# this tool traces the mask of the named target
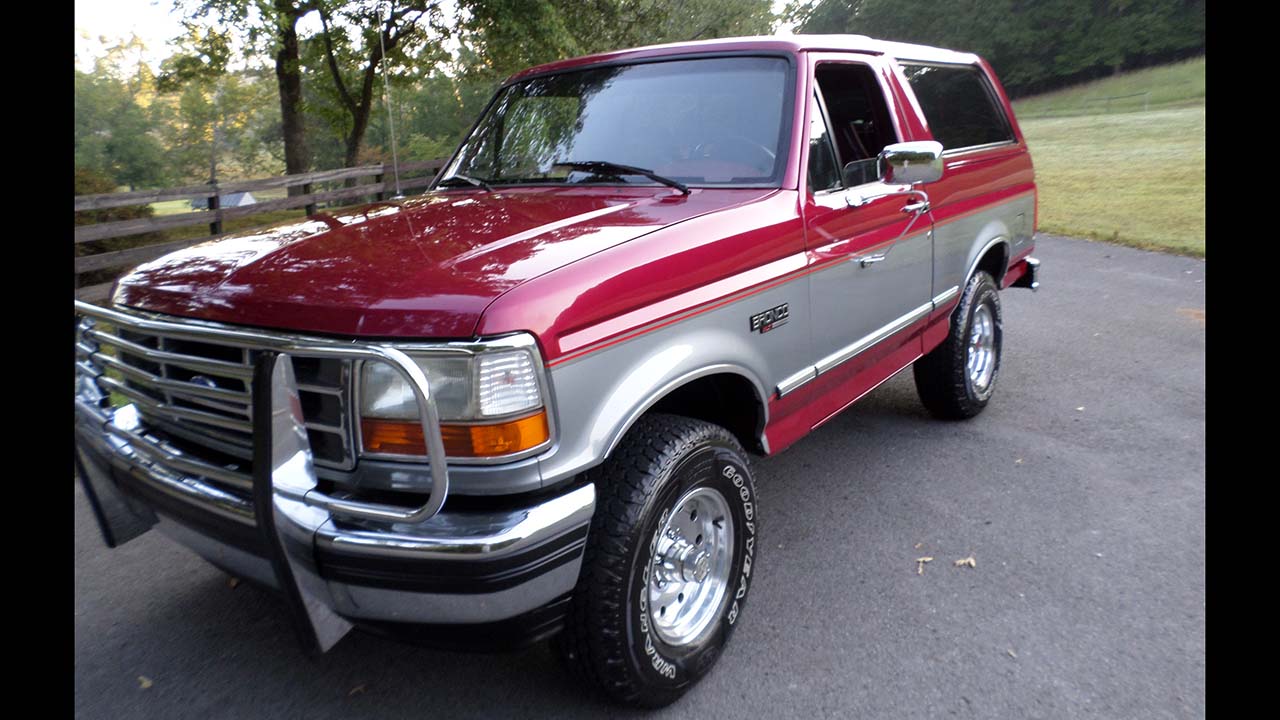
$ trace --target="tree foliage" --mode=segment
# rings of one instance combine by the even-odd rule
[[[317,99],[308,106],[321,118],[327,121],[332,131],[343,138],[344,148],[342,164],[349,167],[359,163],[361,149],[375,105],[384,95],[384,83],[415,75],[417,61],[428,65],[447,60],[440,43],[452,35],[438,0],[393,0],[389,2],[347,2],[330,7],[320,2],[318,10],[323,28],[318,37],[307,42],[304,58],[310,71],[307,75],[310,97]]]
[[[90,74],[75,70],[74,156],[76,168],[88,170],[119,185],[133,186],[149,184],[167,177],[162,143],[151,133],[153,124],[146,110],[140,106],[127,83],[109,74],[97,72]]]
[[[117,185],[140,186],[205,182],[215,168],[219,181],[391,160],[389,115],[393,116],[401,159],[430,159],[450,154],[505,76],[531,65],[577,55],[666,42],[768,33],[779,18],[794,22],[801,32],[857,33],[977,52],[992,62],[1010,92],[1024,93],[1204,49],[1204,0],[795,0],[782,18],[774,17],[770,0],[175,0],[187,23],[171,57],[154,70],[141,60],[144,48],[137,38],[105,43],[92,72],[75,72],[75,165]],[[384,73],[392,95],[389,109],[383,98]]]
[[[1042,90],[1121,69],[1182,56],[1204,49],[1205,0],[945,0],[819,0],[794,4],[788,11],[802,33],[856,33],[884,39],[947,47],[977,53],[991,62],[1009,92],[1016,94]]]
[[[465,4],[471,15],[464,25],[467,40],[474,51],[474,64],[467,67],[470,72],[486,72],[494,76],[504,76],[527,66],[578,55],[652,44],[768,33],[775,20],[768,0],[470,0]]]

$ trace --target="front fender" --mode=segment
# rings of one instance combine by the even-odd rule
[[[775,338],[746,331],[747,322],[727,323],[719,312],[712,312],[589,354],[552,368],[551,381],[555,394],[559,432],[557,446],[540,460],[544,486],[553,484],[602,462],[641,415],[674,390],[701,377],[725,372],[742,377],[750,384],[763,413],[767,413],[767,379],[777,375],[773,367],[783,361],[774,355],[786,352],[787,344],[780,327]],[[791,330],[797,334],[802,327],[797,323]]]

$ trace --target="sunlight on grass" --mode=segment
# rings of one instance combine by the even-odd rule
[[[1040,196],[1039,230],[1205,257],[1205,107],[1201,106],[1148,112],[1019,120],[1032,154]]]

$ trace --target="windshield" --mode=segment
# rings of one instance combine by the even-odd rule
[[[607,164],[630,166],[688,185],[778,186],[784,171],[790,100],[789,63],[781,57],[725,57],[601,67],[532,78],[503,88],[442,178],[462,177],[492,185],[524,183],[653,183],[655,179],[608,168]]]

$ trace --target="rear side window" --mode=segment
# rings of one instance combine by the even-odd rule
[[[1012,129],[992,88],[981,69],[971,66],[945,66],[902,63],[903,70],[917,98],[934,139],[941,143],[946,151],[989,144],[1015,141]]]

